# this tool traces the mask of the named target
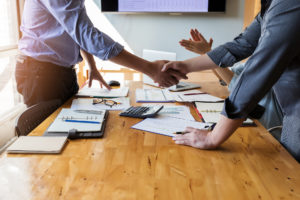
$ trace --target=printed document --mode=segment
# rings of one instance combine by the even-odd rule
[[[100,97],[98,98],[105,97],[125,97],[128,95],[129,89],[128,87],[123,87],[116,89],[111,89],[110,91],[106,89],[102,88],[93,87],[89,88],[87,85],[81,89],[77,94],[77,96],[88,97]]]
[[[148,118],[132,126],[133,129],[136,129],[149,132],[168,136],[173,137],[176,135],[175,132],[180,132],[185,131],[186,127],[192,127],[200,129],[208,129],[211,125],[211,124],[193,121],[191,121],[183,119],[175,118],[167,116],[160,116],[157,118]]]

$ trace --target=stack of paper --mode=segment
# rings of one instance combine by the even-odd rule
[[[77,94],[77,96],[88,97],[99,97],[97,98],[105,97],[103,98],[112,97],[125,97],[128,95],[129,89],[128,87],[123,87],[121,88],[108,90],[103,88],[92,88],[94,87],[88,88],[90,87],[86,86],[80,90]]]

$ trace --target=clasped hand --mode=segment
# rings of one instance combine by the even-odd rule
[[[181,71],[172,69],[171,68],[169,69],[163,70],[163,67],[170,61],[161,60],[160,61],[156,61],[152,63],[151,64],[152,73],[150,76],[154,81],[155,82],[159,84],[159,86],[164,87],[169,87],[173,85],[175,85],[182,79],[187,79],[186,73],[182,73]]]

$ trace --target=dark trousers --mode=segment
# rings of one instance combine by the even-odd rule
[[[38,61],[32,58],[23,55],[19,55],[17,60],[16,67],[15,76],[17,84],[17,89],[19,93],[23,95],[24,99],[24,103],[29,107],[40,102],[52,100],[57,99],[61,100],[62,104],[75,94],[77,93],[79,88],[77,83],[77,79],[75,69],[56,65],[51,63]]]

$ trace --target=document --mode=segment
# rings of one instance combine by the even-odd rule
[[[223,102],[224,100],[224,99],[217,97],[214,96],[209,94],[204,93],[198,90],[190,90],[192,91],[179,92],[181,93],[173,92],[172,94],[177,102]]]
[[[151,102],[154,103],[154,102],[159,103],[159,102],[162,103],[175,102],[173,95],[167,90],[169,89],[136,89],[136,102],[143,103]]]
[[[202,116],[205,122],[213,123],[217,123],[219,121],[220,115],[220,114],[222,111],[224,105],[223,101],[222,103],[215,103],[195,102],[195,105],[197,110]],[[256,124],[249,118],[243,122],[243,126],[247,126],[248,125],[252,126]]]
[[[101,131],[101,130],[105,115],[105,110],[95,112],[94,110],[75,110],[64,108],[63,108],[52,124],[50,126],[47,131],[49,133],[68,133],[70,130],[75,129],[79,132],[94,132]]]
[[[7,148],[7,152],[10,153],[60,153],[64,146],[67,140],[66,136],[51,137],[39,136],[20,136],[12,145]]]
[[[164,105],[163,109],[158,113],[158,116],[167,116],[175,118],[184,119],[191,121],[195,121],[194,117],[192,116],[190,112],[190,108],[187,106],[172,106]],[[147,104],[143,104],[143,106],[152,106],[154,105]]]
[[[111,97],[125,97],[128,95],[129,89],[128,87],[123,87],[116,89],[111,89],[110,91],[106,89],[102,88],[93,87],[89,88],[87,85],[81,89],[77,94],[77,96],[84,97],[96,97],[100,98],[102,97],[106,98]]]
[[[118,98],[113,98],[108,100],[114,100],[112,101],[118,102],[118,104],[111,106],[107,105],[103,103],[93,104],[93,98],[78,98],[73,100],[72,102],[71,109],[76,110],[124,110],[130,107],[130,99],[127,97],[122,97]]]
[[[133,129],[136,129],[153,133],[174,137],[176,132],[180,132],[184,131],[187,127],[192,127],[200,129],[208,129],[211,125],[212,124],[193,121],[191,121],[183,119],[175,118],[167,116],[161,116],[157,118],[148,118],[132,126]]]

